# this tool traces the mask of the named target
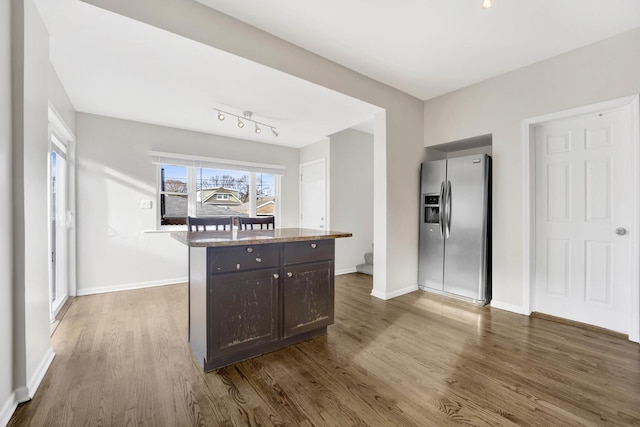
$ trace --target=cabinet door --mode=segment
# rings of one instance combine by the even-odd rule
[[[332,324],[334,320],[334,261],[316,263],[301,264],[285,266],[284,271],[284,334],[286,338],[292,336]]]
[[[225,356],[253,348],[279,339],[279,272],[276,268],[248,272],[214,275],[210,276],[209,281],[210,300],[208,317],[210,338],[209,357],[216,358]]]

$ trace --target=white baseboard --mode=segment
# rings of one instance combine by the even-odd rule
[[[188,277],[179,278],[162,280],[144,282],[124,284],[101,287],[87,288],[83,288],[77,289],[77,295],[80,296],[112,292],[130,290],[169,285],[173,285],[188,282]]]
[[[28,399],[26,400],[33,398],[40,384],[53,360],[55,356],[55,354],[52,347],[49,347],[38,367],[32,376],[28,381],[27,385],[28,393]],[[20,401],[26,401],[25,399]]]
[[[6,426],[9,422],[19,403],[20,403],[16,396],[15,390],[7,399],[0,408],[0,426]]]
[[[523,315],[529,316],[531,313],[531,311],[526,309],[522,306],[502,302],[498,301],[492,299],[490,303],[491,307]]]
[[[32,399],[36,392],[50,366],[55,356],[55,354],[52,347],[49,347],[33,375],[28,381],[27,386],[20,387],[13,391],[0,408],[0,426],[7,426],[19,403],[27,402]]]
[[[375,289],[372,290],[371,295],[375,297],[383,300],[387,300],[401,296],[418,290],[419,289],[417,284],[410,286],[395,291],[389,292],[382,292]]]
[[[348,268],[337,270],[335,271],[335,275],[341,275],[353,273],[357,272],[357,269],[354,267],[350,268]]]
[[[20,387],[14,391],[16,401],[18,404],[21,403],[29,401],[31,398],[29,395],[29,391],[27,386],[23,386],[21,387]]]

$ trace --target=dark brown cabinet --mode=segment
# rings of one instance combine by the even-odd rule
[[[209,288],[210,311],[208,320],[210,337],[209,354],[209,360],[226,356],[279,340],[279,268],[270,268],[247,272],[223,274],[209,278],[212,282]]]
[[[302,264],[287,267],[284,279],[284,336],[289,337],[332,324],[334,320],[334,266],[332,261]]]
[[[222,247],[190,248],[190,343],[198,361],[206,371],[215,369],[326,333],[326,326],[334,322],[334,239],[322,239],[315,241],[309,241]]]

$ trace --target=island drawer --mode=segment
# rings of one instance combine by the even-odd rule
[[[284,264],[293,264],[309,262],[314,262],[324,260],[330,260],[334,258],[334,239],[322,239],[318,240],[313,240],[288,243],[284,243]]]
[[[275,267],[280,264],[280,244],[259,244],[255,245],[216,247],[209,248],[208,258],[209,272],[213,274],[220,273],[258,269],[262,268]]]

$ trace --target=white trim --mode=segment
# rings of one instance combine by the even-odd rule
[[[535,300],[532,294],[534,290],[535,236],[535,179],[533,131],[534,127],[547,122],[579,116],[596,112],[626,107],[631,109],[633,132],[633,168],[634,177],[631,192],[634,196],[634,205],[635,215],[629,236],[633,239],[631,259],[635,264],[633,268],[633,280],[630,298],[629,329],[629,341],[640,342],[640,267],[638,263],[640,248],[640,148],[640,95],[634,95],[620,98],[527,119],[523,121],[523,273],[523,309],[525,313],[535,311]]]
[[[151,163],[164,164],[171,164],[171,160],[180,160],[185,162],[182,166],[207,167],[226,169],[224,166],[233,167],[233,171],[239,168],[249,168],[249,170],[242,169],[242,171],[251,172],[267,172],[275,175],[284,173],[285,165],[268,164],[234,160],[216,158],[167,152],[151,151],[149,156],[156,157]],[[273,172],[268,172],[269,169],[274,170]]]
[[[282,203],[281,192],[281,188],[282,176],[278,175],[274,175],[274,196],[277,203],[273,206],[275,207],[274,211],[276,228],[283,228],[281,210]]]
[[[46,373],[54,358],[55,354],[52,347],[49,347],[43,358],[38,366],[36,370],[31,377],[31,379],[27,382],[28,394],[29,399],[33,398]]]
[[[335,271],[335,276],[348,274],[357,272],[357,269],[354,267],[350,268],[346,268],[338,270]]]
[[[122,291],[155,287],[179,284],[188,282],[188,277],[180,277],[180,278],[134,283],[115,285],[101,287],[87,288],[78,290],[78,296],[82,296],[89,295],[112,292]]]
[[[76,185],[75,181],[76,173],[76,137],[74,133],[64,121],[51,101],[48,105],[49,139],[49,152],[51,151],[52,135],[56,137],[61,144],[54,144],[64,151],[67,169],[66,171],[67,219],[68,222],[67,227],[68,231],[67,240],[67,255],[68,259],[67,268],[68,296],[75,296],[77,291],[76,268],[77,255],[76,246],[76,230],[75,226],[76,206]],[[48,177],[51,173],[48,168]],[[50,159],[48,167],[50,169]]]
[[[14,391],[15,396],[17,404],[29,401],[31,398],[29,395],[29,391],[27,386],[21,386]]]
[[[387,300],[401,296],[419,290],[418,285],[416,284],[411,286],[410,286],[391,292],[382,292],[374,288],[371,292],[371,295],[375,297],[383,300]]]
[[[249,216],[254,218],[257,214],[256,201],[257,187],[256,189],[257,183],[257,178],[255,172],[250,172],[249,179],[250,183],[249,184]],[[219,194],[216,196],[220,196]]]
[[[523,315],[529,316],[532,312],[526,308],[526,306],[520,306],[512,304],[499,301],[493,299],[490,303],[490,307],[493,308],[507,311]]]
[[[63,142],[68,143],[76,140],[76,137],[72,130],[70,129],[61,117],[61,116],[57,111],[53,104],[49,101],[48,110],[48,120],[60,138]]]
[[[630,105],[632,121],[633,147],[633,151],[632,155],[635,163],[633,170],[635,183],[633,191],[634,199],[634,207],[636,214],[633,225],[635,232],[631,233],[633,241],[633,251],[632,256],[634,260],[639,260],[640,244],[640,185],[640,95],[636,94],[631,101]],[[633,272],[633,283],[630,301],[630,306],[629,340],[635,342],[640,343],[640,268],[637,264]]]
[[[4,403],[0,408],[0,426],[6,426],[9,422],[19,403],[20,403],[17,398],[17,393],[15,390],[7,399]]]
[[[307,167],[312,165],[321,163],[324,165],[325,199],[325,210],[324,214],[325,222],[325,230],[330,230],[329,218],[330,188],[328,179],[329,173],[329,161],[328,157],[322,157],[317,159],[299,164],[299,173],[298,177],[299,189],[299,213],[298,217],[299,225],[302,228],[302,171],[303,167]]]

